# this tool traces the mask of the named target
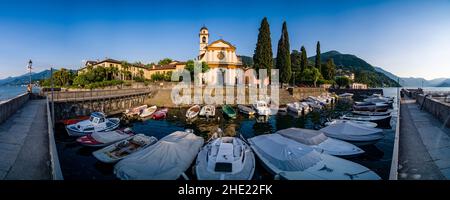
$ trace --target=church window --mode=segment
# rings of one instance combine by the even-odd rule
[[[206,37],[204,35],[202,38],[202,42],[205,43],[206,41]]]

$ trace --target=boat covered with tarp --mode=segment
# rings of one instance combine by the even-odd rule
[[[250,144],[255,153],[260,159],[265,167],[278,179],[301,180],[380,180],[381,178],[373,171],[361,165],[344,159],[319,152],[308,146],[282,136],[278,134],[268,134],[264,135],[260,135],[249,139]]]
[[[126,180],[176,180],[190,167],[204,143],[204,139],[189,132],[177,131],[166,136],[153,145],[133,155],[122,160],[115,165],[114,172],[119,179]]]

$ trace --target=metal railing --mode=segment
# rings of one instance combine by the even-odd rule
[[[86,100],[99,99],[114,98],[126,96],[139,95],[148,94],[152,92],[153,90],[149,88],[141,88],[137,89],[128,89],[106,90],[101,90],[79,91],[57,91],[53,92],[53,98],[55,102],[62,101],[73,101]],[[51,98],[51,92],[46,92],[43,94],[49,98]]]

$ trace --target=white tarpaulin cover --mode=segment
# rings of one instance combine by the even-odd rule
[[[95,139],[97,141],[103,143],[109,143],[123,139],[124,139],[130,136],[129,134],[123,133],[122,134],[117,131],[111,131],[109,132],[95,132],[91,134],[91,137]]]
[[[117,177],[124,180],[175,180],[184,172],[188,169],[203,145],[204,139],[192,133],[177,131],[163,138],[153,145],[129,157],[124,159],[115,165],[114,170]]]
[[[321,143],[326,140],[327,140],[328,137],[321,132],[314,130],[307,129],[293,128],[287,128],[289,129],[285,129],[277,131],[276,133],[301,143],[308,145],[317,145]]]
[[[250,144],[256,151],[258,153],[272,164],[282,171],[302,171],[312,166],[321,161],[320,153],[319,153],[312,148],[303,144],[294,141],[290,139],[284,137],[278,134],[267,134],[254,137],[249,139]]]
[[[381,129],[367,127],[353,123],[335,123],[321,129],[319,130],[323,132],[327,135],[327,136],[339,139],[355,141],[367,141],[380,139],[383,137],[383,133]]]

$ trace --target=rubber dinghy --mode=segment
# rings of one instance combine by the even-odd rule
[[[119,179],[126,180],[176,180],[188,169],[200,150],[204,143],[204,139],[192,133],[180,131],[177,131],[164,137],[155,144],[122,160],[115,165],[114,172]]]
[[[199,112],[200,112],[201,108],[199,105],[195,105],[191,107],[187,110],[186,114],[186,118],[188,119],[192,119],[198,116]]]
[[[380,140],[384,137],[383,130],[376,128],[371,128],[364,126],[359,125],[354,123],[345,122],[343,123],[332,124],[319,130],[325,133],[329,137],[330,137],[350,142],[360,145],[364,145],[371,144],[375,143]]]
[[[214,139],[202,148],[197,157],[195,169],[198,180],[251,180],[253,176],[255,168],[255,157],[250,147],[240,139],[236,137],[222,137]]]
[[[249,140],[251,146],[255,153],[260,159],[265,167],[273,174],[281,179],[296,180],[379,180],[381,179],[376,173],[361,165],[341,158],[318,152],[309,146],[305,145],[284,137],[278,134],[267,134],[254,137]]]
[[[324,133],[316,130],[296,128],[290,128],[286,129],[280,130],[275,133],[282,135],[284,137],[291,139],[295,141],[309,146],[320,152],[324,152],[331,155],[338,156],[353,156],[358,155],[364,153],[364,151],[358,147],[350,143],[336,139],[331,138],[327,137]]]

